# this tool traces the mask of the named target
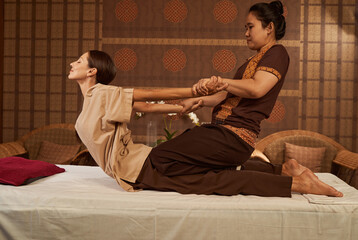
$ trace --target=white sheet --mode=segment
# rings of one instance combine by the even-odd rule
[[[311,204],[303,195],[293,194],[292,198],[269,198],[239,195],[228,197],[224,196],[184,195],[173,192],[142,191],[134,193],[124,192],[115,181],[106,175],[97,167],[73,166],[60,166],[65,168],[66,172],[42,179],[25,186],[17,187],[5,185],[0,185],[0,239],[127,239],[263,239],[358,239],[358,204],[333,205],[329,204]],[[345,184],[332,174],[321,174],[326,178]]]

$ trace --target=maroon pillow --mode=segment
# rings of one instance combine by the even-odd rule
[[[28,180],[35,179],[42,177],[50,176],[55,174],[60,173],[65,171],[65,169],[59,167],[53,164],[41,161],[35,160],[31,160],[19,157],[8,157],[0,159],[0,183],[9,184],[17,186],[24,184],[26,184]]]

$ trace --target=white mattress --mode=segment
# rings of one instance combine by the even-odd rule
[[[73,166],[60,166],[66,169],[66,172],[38,180],[28,185],[17,187],[6,185],[0,185],[0,239],[127,239],[261,239],[351,239],[358,240],[358,202],[357,191],[333,175],[329,174],[319,174],[320,178],[332,183],[348,196],[346,203],[320,202],[322,198],[316,199],[311,195],[305,196],[298,194],[293,194],[292,198],[286,198],[247,196],[239,195],[230,197],[213,195],[184,195],[173,192],[144,191],[132,193],[126,192],[112,179],[103,173],[99,167]]]

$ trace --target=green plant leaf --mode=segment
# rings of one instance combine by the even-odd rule
[[[166,139],[168,140],[172,139],[177,132],[178,131],[175,131],[172,133],[167,134]]]
[[[156,145],[158,145],[166,141],[165,139],[158,139],[156,143],[158,144]]]
[[[166,135],[170,135],[170,133],[165,127],[164,130],[166,133]]]

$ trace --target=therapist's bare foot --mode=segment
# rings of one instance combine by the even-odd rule
[[[302,174],[307,168],[298,163],[295,159],[288,159],[282,166],[282,170],[281,175],[290,176],[298,176]]]
[[[342,193],[338,191],[334,188],[326,184],[321,181],[315,176],[313,172],[308,169],[304,170],[301,175],[292,177],[293,181],[292,182],[292,190],[293,192],[297,192],[305,194],[311,194],[324,195],[336,197],[342,197],[343,195]]]

